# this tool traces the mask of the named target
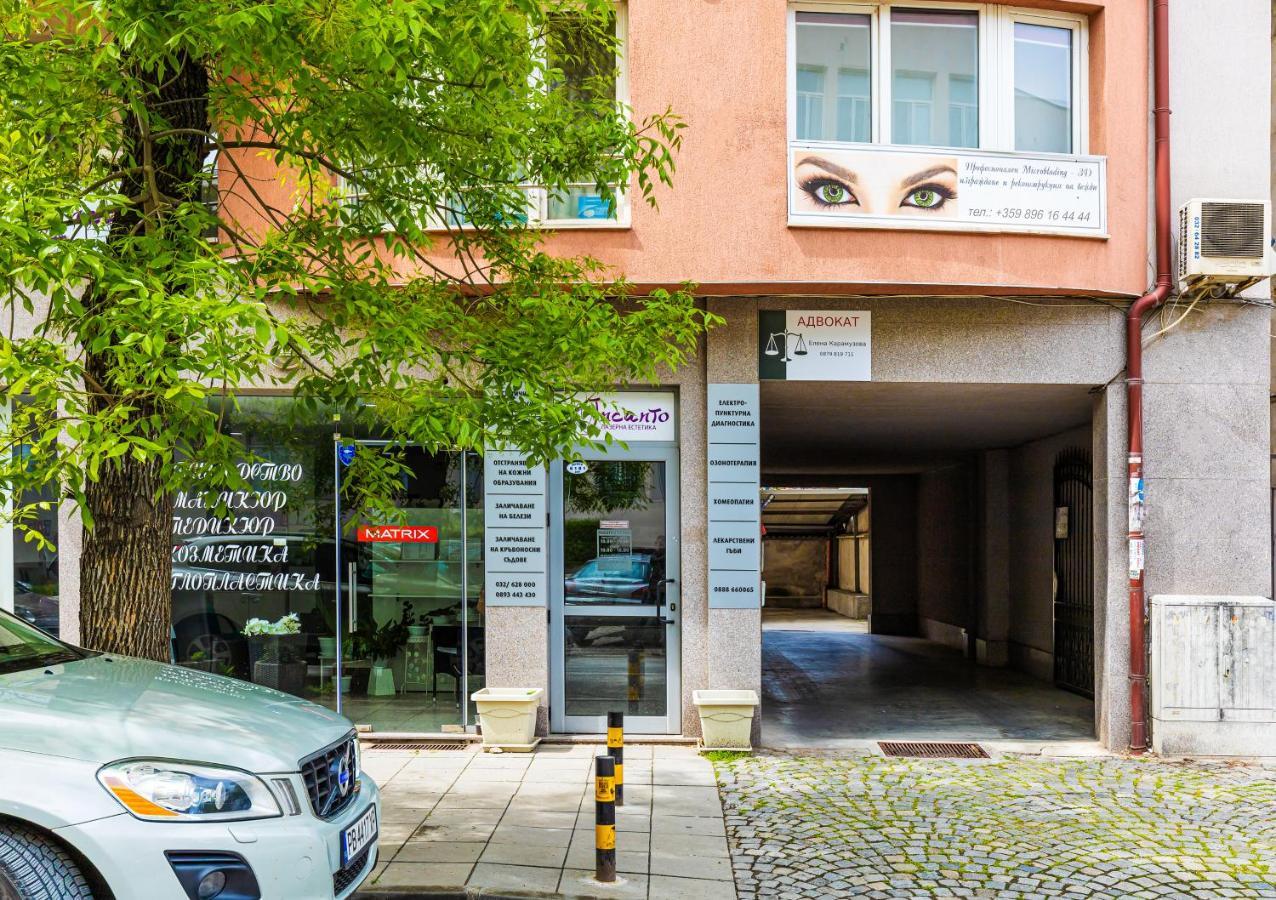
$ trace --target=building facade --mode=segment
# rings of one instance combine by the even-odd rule
[[[625,447],[529,469],[514,452],[412,456],[403,529],[346,529],[335,502],[345,448],[376,437],[357,417],[317,422],[305,435],[279,433],[286,388],[248,397],[236,428],[272,467],[254,473],[250,537],[227,538],[193,500],[181,501],[174,539],[175,657],[188,665],[257,678],[259,657],[242,632],[247,620],[298,612],[306,635],[285,686],[335,705],[381,732],[431,733],[474,725],[467,694],[481,685],[545,689],[541,731],[599,733],[606,711],[624,709],[633,731],[696,736],[696,689],[755,689],[767,701],[787,662],[764,654],[763,623],[770,610],[818,605],[864,620],[865,640],[914,639],[944,649],[954,673],[1007,672],[1088,702],[1089,735],[1117,750],[1130,743],[1129,507],[1125,311],[1154,281],[1151,4],[1121,0],[1023,0],[1019,3],[629,0],[617,18],[624,44],[617,89],[639,117],[671,106],[689,123],[673,187],[658,190],[659,209],[632,202],[608,209],[587,185],[565,197],[528,196],[552,251],[596,257],[643,291],[694,281],[706,307],[723,318],[694,362],[656,385],[624,386],[596,398]],[[1271,597],[1271,295],[1264,281],[1231,298],[1173,297],[1145,326],[1145,543],[1137,548],[1149,595]],[[1266,199],[1271,193],[1270,8],[1258,0],[1175,0],[1170,4],[1172,209],[1192,198]],[[14,543],[15,596],[59,597],[63,635],[76,638],[77,524],[63,515],[57,559],[29,561]],[[1246,741],[1179,722],[1166,752],[1236,752]],[[1276,720],[1274,685],[1249,716],[1250,724]],[[376,631],[407,616],[412,630],[377,645]]]

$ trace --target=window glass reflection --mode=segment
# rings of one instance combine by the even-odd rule
[[[978,13],[952,10],[891,10],[892,136],[893,143],[953,147],[977,147],[979,142],[978,77]]]
[[[592,461],[581,474],[564,473],[564,597],[570,605],[634,605],[655,604],[665,573],[666,533],[665,463],[646,461]]]
[[[871,141],[870,48],[870,16],[834,13],[798,12],[796,17],[796,83],[797,97],[796,124],[798,140],[833,140],[853,142]]]
[[[1014,92],[1015,114],[1015,149],[1023,151],[1071,153],[1072,143],[1072,33],[1071,29],[1016,22],[1015,27],[1014,50],[1015,76]]]
[[[666,626],[655,618],[589,617],[570,616],[565,619],[565,688],[566,714],[570,716],[601,716],[614,711],[621,711],[631,716],[663,716],[667,714]]]

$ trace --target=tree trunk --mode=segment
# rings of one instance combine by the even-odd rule
[[[169,661],[171,609],[172,495],[159,491],[158,465],[127,460],[103,470],[100,481],[88,485],[87,501],[96,524],[86,531],[81,560],[81,644],[98,650]]]
[[[138,461],[127,453],[101,466],[99,481],[86,483],[86,504],[95,524],[86,530],[81,559],[81,642],[89,648],[165,661],[170,660],[172,523],[173,499],[170,486],[164,484],[159,460]],[[125,237],[142,229],[174,244],[190,239],[172,213],[179,203],[199,198],[204,158],[208,148],[208,77],[202,62],[181,52],[168,65],[133,73],[142,87],[143,118],[132,112],[125,117],[126,155],[135,166],[149,160],[154,180],[137,173],[124,179],[122,194],[139,199],[112,222],[108,244],[127,254]],[[148,423],[164,416],[162,402],[149,395],[137,396],[138,387],[117,377],[110,349],[102,353],[85,352],[85,368],[91,388],[89,408],[95,415],[124,403],[139,434],[154,438]],[[101,311],[112,300],[91,289],[85,300],[90,311]],[[96,321],[91,315],[80,337],[85,348],[91,345]],[[110,333],[111,343],[117,345],[126,335]],[[153,139],[147,135],[166,132],[167,136]],[[130,264],[146,264],[145,260],[129,259]]]

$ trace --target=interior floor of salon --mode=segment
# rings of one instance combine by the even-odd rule
[[[1093,741],[1093,702],[1016,671],[977,665],[952,648],[918,638],[867,634],[866,621],[846,618],[832,611],[818,609],[764,609],[762,644],[762,744],[772,749],[834,749],[870,740],[1004,741],[1059,742]]]
[[[368,726],[373,732],[410,733],[436,733],[460,731],[461,711],[458,707],[455,692],[441,690],[438,694],[410,692],[381,697],[348,695],[343,698],[342,713],[359,727]]]

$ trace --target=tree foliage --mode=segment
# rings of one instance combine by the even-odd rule
[[[575,443],[603,441],[599,414],[575,396],[625,382],[651,382],[689,357],[710,320],[685,290],[630,297],[625,282],[590,259],[552,254],[527,214],[529,189],[563,196],[572,185],[596,186],[605,199],[653,203],[658,184],[670,182],[682,124],[670,111],[640,119],[614,99],[615,12],[606,0],[0,0],[0,278],[9,319],[0,342],[0,377],[13,406],[0,459],[0,488],[13,498],[19,528],[34,519],[20,498],[47,486],[77,503],[89,528],[82,578],[106,582],[132,527],[146,533],[144,560],[161,553],[174,492],[242,486],[236,465],[246,451],[222,429],[220,411],[239,386],[289,385],[299,414],[371,404],[388,437],[436,449],[511,444],[544,459]]]

